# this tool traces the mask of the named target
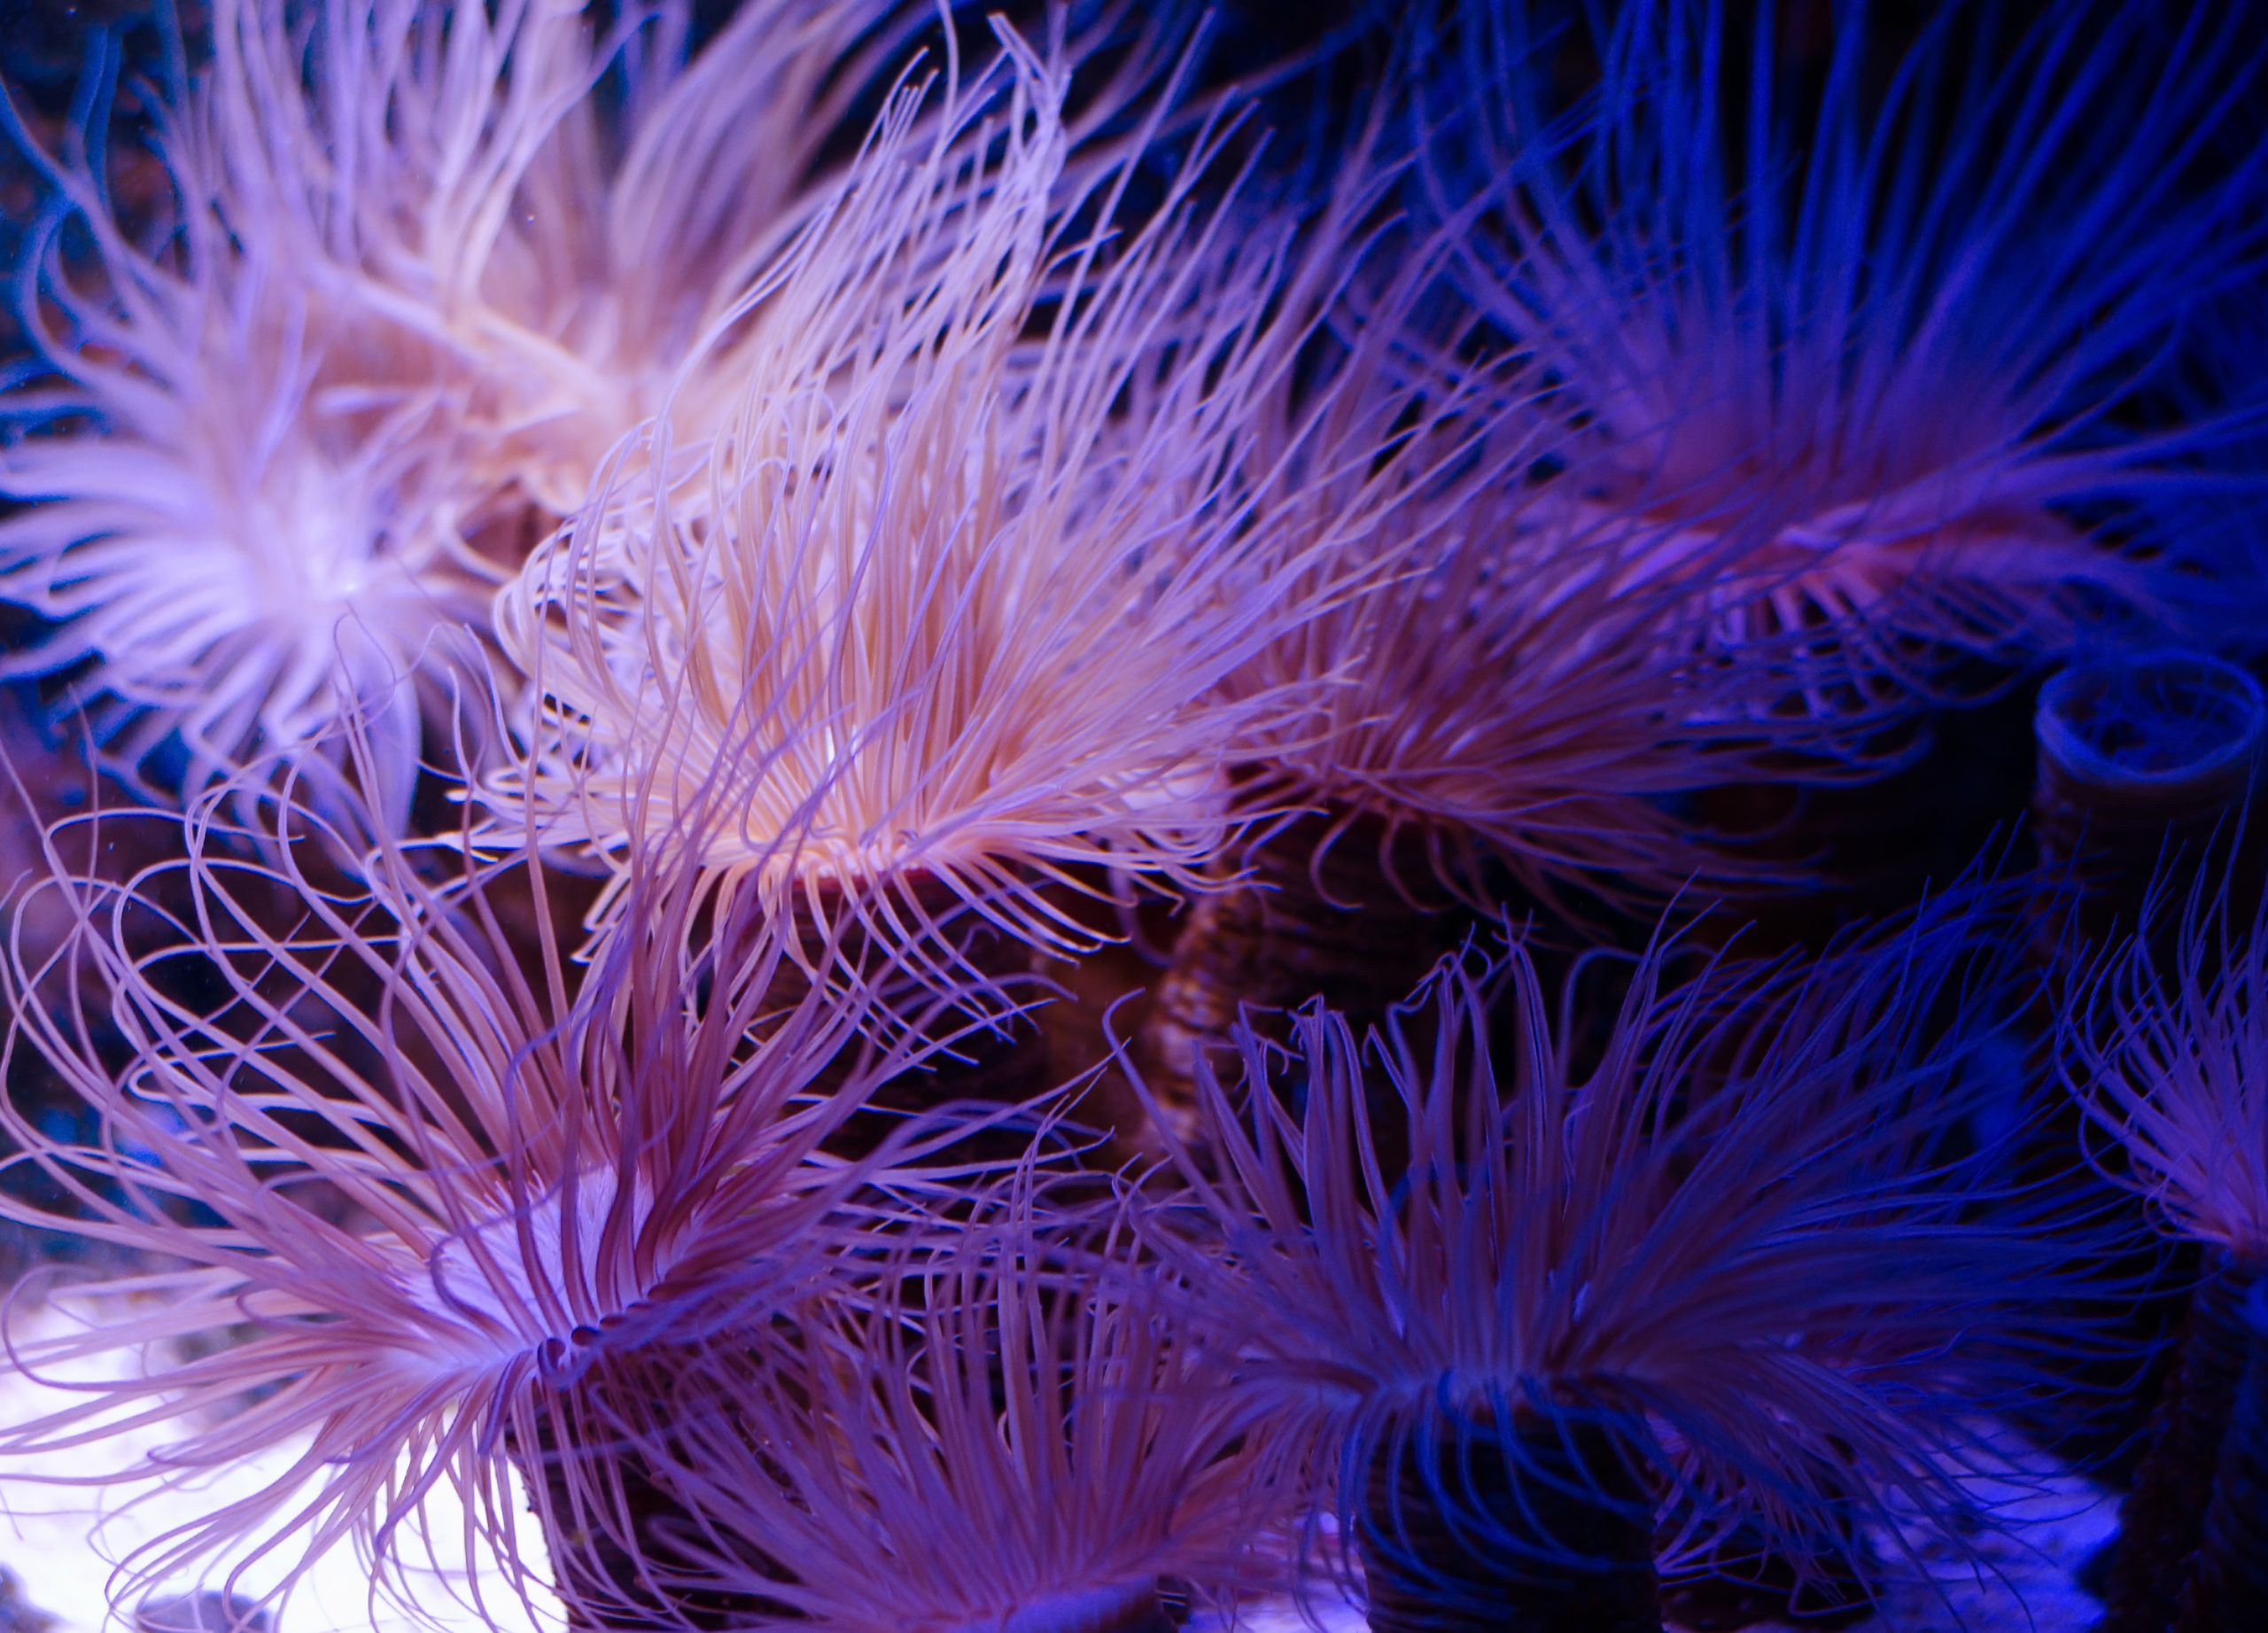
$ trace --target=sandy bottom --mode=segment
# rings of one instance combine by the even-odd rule
[[[109,1616],[113,1567],[137,1545],[273,1481],[298,1456],[299,1445],[286,1445],[216,1478],[140,1494],[59,1487],[27,1475],[71,1476],[97,1457],[106,1468],[166,1439],[162,1430],[123,1436],[94,1452],[58,1453],[39,1466],[13,1463],[0,1479],[0,1560],[19,1583],[18,1620],[0,1614],[0,1633],[31,1633],[40,1623],[21,1614],[25,1606],[48,1615],[46,1633],[95,1633],[133,1624]],[[1915,1546],[1922,1571],[1890,1593],[1882,1614],[1860,1626],[1881,1633],[2084,1633],[2101,1617],[2101,1606],[2073,1582],[2080,1564],[2116,1529],[2115,1503],[2090,1483],[2056,1470],[2012,1464],[2000,1492],[2004,1512],[2019,1524],[1975,1538],[1968,1558],[1946,1545]],[[335,1549],[305,1575],[274,1623],[276,1633],[408,1633],[422,1626],[453,1633],[555,1633],[562,1624],[555,1605],[525,1607],[508,1595],[487,1602],[485,1615],[465,1603],[462,1574],[434,1567],[420,1598],[422,1621],[369,1594],[369,1576],[351,1548]],[[11,1373],[0,1377],[0,1425],[14,1426],[74,1401],[68,1390]],[[1251,1633],[1291,1633],[1311,1625],[1288,1603],[1259,1602],[1244,1608],[1238,1623]],[[1355,1633],[1364,1626],[1359,1611],[1348,1604],[1311,1606],[1326,1633]],[[257,1597],[285,1574],[288,1559],[248,1564],[237,1590]],[[431,1530],[437,1539],[462,1534],[446,1489],[435,1499]],[[529,1519],[520,1541],[523,1556],[540,1565],[542,1541]],[[17,1336],[34,1336],[56,1316],[40,1310],[20,1324]],[[1223,1633],[1219,1619],[1200,1616],[1188,1633]]]
[[[181,1483],[166,1489],[73,1488],[46,1482],[93,1468],[116,1468],[172,1438],[163,1427],[122,1435],[85,1452],[58,1452],[39,1462],[10,1458],[0,1476],[0,1563],[18,1579],[19,1601],[51,1617],[45,1633],[94,1633],[135,1627],[132,1619],[110,1616],[114,1567],[139,1546],[237,1497],[268,1488],[297,1460],[304,1442],[286,1443],[218,1477]],[[555,1633],[564,1623],[554,1605],[532,1614],[509,1593],[487,1600],[485,1615],[463,1603],[466,1579],[462,1573],[435,1568],[420,1583],[421,1619],[414,1620],[397,1606],[372,1598],[368,1574],[351,1546],[334,1549],[304,1574],[272,1624],[276,1633],[409,1633],[422,1626],[452,1633]],[[0,1374],[0,1425],[15,1426],[80,1400],[61,1386],[72,1373],[39,1384],[10,1371]],[[293,1556],[246,1564],[234,1590],[256,1600],[287,1574]],[[462,1515],[446,1485],[431,1502],[431,1533],[438,1542],[462,1536]],[[11,1335],[20,1341],[60,1329],[63,1318],[50,1308],[19,1316]],[[541,1560],[541,1539],[530,1518],[522,1550]],[[194,1583],[153,1587],[152,1598],[187,1593]],[[216,1569],[205,1581],[218,1588],[223,1573]],[[210,1633],[224,1633],[226,1622],[215,1621]],[[38,1624],[19,1619],[25,1633]],[[127,1607],[143,1602],[134,1592]]]

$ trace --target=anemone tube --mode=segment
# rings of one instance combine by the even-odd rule
[[[2196,1564],[2182,1591],[2174,1625],[2175,1633],[2233,1633],[2249,1621],[2268,1593],[2268,1276],[2256,1275],[2235,1322],[2246,1340],[2246,1352],[2204,1518]]]
[[[2037,704],[2038,773],[2032,808],[2042,862],[2078,891],[2076,931],[2098,945],[2117,927],[2159,934],[2162,927],[2137,926],[2146,897],[2179,899],[2222,840],[2240,866],[2224,885],[2242,895],[2247,883],[2242,836],[2232,831],[2256,793],[2268,743],[2268,704],[2256,680],[2242,668],[2206,653],[2163,649],[2099,656],[2061,671],[2042,687]]]

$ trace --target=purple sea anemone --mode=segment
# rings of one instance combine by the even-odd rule
[[[179,1526],[128,1558],[123,1586],[167,1578],[222,1550],[254,1559],[297,1548],[304,1559],[351,1538],[377,1560],[376,1586],[412,1597],[403,1571],[430,1493],[447,1481],[517,1588],[515,1470],[609,1420],[608,1391],[650,1389],[645,1359],[807,1295],[858,1242],[859,1208],[895,1214],[881,1184],[928,1138],[905,1124],[856,1163],[821,1156],[819,1146],[904,1059],[858,1043],[858,995],[819,989],[782,1011],[768,976],[781,962],[776,939],[742,919],[714,932],[743,981],[684,956],[690,877],[633,868],[639,937],[624,938],[579,992],[552,918],[539,909],[533,950],[516,945],[501,916],[514,889],[541,883],[538,864],[450,865],[431,883],[426,857],[381,843],[350,888],[302,861],[355,842],[288,805],[261,863],[237,859],[219,820],[225,790],[191,811],[183,856],[114,891],[55,878],[78,929],[66,953],[34,968],[18,941],[8,969],[9,1060],[32,1054],[103,1119],[97,1140],[61,1139],[10,1105],[4,1131],[69,1211],[0,1201],[12,1217],[148,1256],[158,1268],[91,1289],[125,1301],[115,1321],[10,1346],[9,1364],[26,1372],[150,1346],[148,1357],[57,1413],[0,1431],[0,1456],[84,1449],[85,1474],[26,1476],[90,1485],[166,1485],[300,1435],[299,1460],[269,1489]],[[587,1480],[536,1485],[562,1580],[591,1595],[602,1569],[576,1557],[591,1535],[635,1536],[621,1470],[571,1458],[559,1466]],[[147,1460],[105,1469],[99,1449],[120,1428],[155,1424],[177,1434]],[[276,930],[262,916],[277,885],[297,898],[297,922]]]
[[[1177,1155],[1190,1194],[1184,1229],[1161,1236],[1231,1379],[1309,1435],[1332,1481],[1342,1543],[1361,1558],[1373,1627],[1658,1628],[1656,1559],[1705,1552],[1741,1524],[1795,1560],[1845,1554],[1861,1520],[1897,1508],[1957,1532],[1981,1514],[1964,1474],[1983,1451],[1977,1419],[2031,1385],[2039,1351],[2086,1338],[2040,1311],[2085,1273],[2067,1203],[1993,1178],[2006,1152],[1981,1118],[1956,1136],[1964,1113],[2010,1110],[1992,1073],[1987,993],[1967,991],[1983,943],[1981,920],[1941,910],[1900,937],[1801,976],[1718,968],[1674,986],[1665,945],[1638,962],[1610,1034],[1583,1045],[1518,946],[1488,968],[1447,963],[1365,1047],[1320,1005],[1301,1014],[1288,1061],[1249,1043],[1245,1091],[1233,1096],[1204,1076],[1203,1163]]]
[[[2148,532],[2150,501],[2194,482],[2191,456],[2227,435],[2210,419],[2153,430],[2126,411],[2163,377],[2169,346],[2189,308],[2258,276],[2266,240],[2253,198],[2262,152],[2236,113],[2262,62],[2243,5],[2163,9],[2117,0],[2053,13],[2010,39],[1990,8],[1943,8],[1903,53],[1881,51],[1883,30],[1863,9],[1834,18],[1815,57],[1802,58],[1779,10],[1761,7],[1748,43],[1718,4],[1684,0],[1554,31],[1509,8],[1467,7],[1464,79],[1433,173],[1446,198],[1491,198],[1495,239],[1476,238],[1469,282],[1473,297],[1550,370],[1583,443],[1552,493],[1573,515],[1656,530],[1625,571],[1663,571],[1745,531],[1744,571],[1726,593],[1707,595],[1712,642],[1737,651],[1760,634],[1830,628],[1865,687],[1808,693],[1812,707],[1876,706],[1953,683],[1949,654],[2024,661],[2115,605],[2161,618],[2186,598],[2178,555]],[[1578,99],[1550,76],[1588,51],[1599,70]]]
[[[2268,906],[2235,922],[2221,882],[2209,874],[2193,884],[2177,931],[2155,933],[2165,902],[2150,903],[2140,933],[2098,963],[2087,991],[2068,1008],[2062,1031],[2062,1077],[2105,1142],[2097,1158],[2103,1171],[2148,1198],[2172,1235],[2203,1245],[2206,1261],[2123,1518],[2122,1539],[2109,1582],[2110,1626],[2123,1633],[2172,1625],[2202,1632],[2256,1560],[2256,1489],[2243,1483],[2268,1452],[2256,1402],[2248,1408],[2247,1351],[2266,1349],[2249,1321],[2245,1305],[2268,1280]],[[2236,1470],[2224,1497],[2215,1470],[2225,1459]],[[2208,1513],[2226,1507],[2226,1523],[2209,1525]]]
[[[1283,1580],[1282,1537],[1267,1538],[1291,1489],[1281,1440],[1194,1365],[1148,1284],[1118,1207],[1052,1203],[1026,1174],[967,1205],[970,1217],[946,1248],[894,1255],[873,1298],[814,1303],[760,1352],[736,1351],[720,1395],[744,1433],[685,1438],[687,1454],[660,1477],[708,1534],[714,1581],[773,1601],[775,1619],[850,1633],[913,1628],[1163,1632],[1170,1624],[1158,1596],[1165,1581],[1207,1598]]]

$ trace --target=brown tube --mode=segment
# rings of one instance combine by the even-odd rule
[[[1411,900],[1386,873],[1376,822],[1359,819],[1317,853],[1327,829],[1320,819],[1305,819],[1272,836],[1249,857],[1250,877],[1191,906],[1135,1044],[1136,1066],[1177,1137],[1192,1135],[1198,1068],[1203,1060],[1233,1080],[1232,1032],[1241,1007],[1279,1014],[1254,1016],[1263,1030],[1280,1026],[1280,1013],[1320,994],[1360,1032],[1402,999],[1437,959],[1455,945],[1458,916]]]
[[[703,1533],[677,1498],[656,1486],[641,1458],[574,1446],[563,1451],[555,1441],[561,1426],[543,1413],[538,1419],[539,1451],[532,1457],[517,1442],[508,1447],[525,1482],[543,1487],[544,1500],[531,1504],[541,1518],[556,1591],[577,1633],[649,1633],[656,1629],[682,1629],[711,1633],[794,1616],[791,1607],[759,1594],[717,1586],[718,1565],[689,1553],[682,1542]],[[609,1458],[608,1477],[617,1493],[603,1516],[576,1506],[569,1459],[593,1456]],[[749,1553],[736,1562],[734,1579],[789,1580],[774,1562]],[[625,1525],[636,1543],[634,1555],[621,1533]],[[668,1455],[689,1455],[681,1446]]]
[[[2249,1294],[2233,1318],[2246,1351],[2241,1379],[2225,1429],[2195,1558],[2181,1593],[2172,1633],[2245,1633],[2257,1629],[2268,1607],[2268,1277],[2254,1275]]]
[[[2146,893],[2163,861],[2193,879],[2217,830],[2225,830],[2256,786],[2268,722],[2261,686],[2243,669],[2201,653],[2166,651],[2112,657],[2064,670],[2042,687],[2034,719],[2039,760],[2032,809],[2041,861],[2052,876],[2067,875],[2075,890],[2070,906],[2081,943],[2098,945],[2117,929],[2137,928]]]
[[[1491,1432],[1457,1434],[1446,1423],[1438,1448],[1425,1448],[1416,1435],[1381,1450],[1373,1463],[1357,1534],[1374,1633],[1662,1633],[1652,1551],[1652,1505],[1635,1457],[1609,1427],[1596,1420],[1564,1419],[1518,1428],[1511,1460]],[[1437,1492],[1454,1492],[1457,1508],[1517,1547],[1492,1546],[1444,1512]]]
[[[2194,1293],[2180,1334],[2178,1356],[2151,1419],[2133,1486],[2122,1505],[2120,1535],[2106,1588],[2108,1614],[2099,1633],[2167,1633],[2204,1530],[2206,1505],[2246,1364],[2249,1334],[2241,1313],[2249,1291],[2258,1279],[2257,1270],[2222,1255],[2210,1263]]]

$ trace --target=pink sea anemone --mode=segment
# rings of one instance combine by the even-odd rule
[[[1068,66],[1004,34],[1004,54],[975,81],[911,85],[891,102],[838,195],[764,281],[766,294],[735,354],[743,394],[684,506],[651,477],[610,486],[498,596],[495,626],[541,701],[525,751],[492,782],[508,807],[527,798],[540,839],[617,858],[629,838],[696,798],[735,819],[713,829],[701,866],[722,896],[751,890],[781,916],[845,922],[948,989],[967,983],[948,921],[988,924],[1014,943],[1075,952],[1096,936],[1064,898],[1095,891],[1094,868],[1195,886],[1237,819],[1226,802],[1223,752],[1239,727],[1304,705],[1305,697],[1225,695],[1221,679],[1348,581],[1252,533],[1254,407],[1293,365],[1332,246],[1295,258],[1281,227],[1200,206],[1193,189],[1216,167],[1222,133],[1208,123],[1182,152],[1166,196],[1137,225],[1122,211],[1132,163],[1076,160],[1063,115]],[[813,814],[790,867],[774,836],[807,805]],[[1146,150],[1169,96],[1127,149]]]
[[[179,733],[190,789],[277,749],[338,758],[341,719],[384,728],[376,804],[399,823],[420,762],[422,721],[465,631],[485,632],[486,587],[585,494],[610,448],[669,399],[687,358],[724,366],[750,276],[793,225],[832,120],[890,41],[879,4],[750,5],[688,61],[689,4],[648,6],[605,34],[563,0],[425,6],[392,0],[221,0],[212,18],[213,59],[192,82],[179,70],[149,115],[174,197],[156,220],[128,219],[108,191],[102,139],[112,61],[89,66],[95,95],[61,157],[39,155],[59,200],[30,237],[19,270],[19,312],[52,383],[11,392],[6,413],[20,434],[0,452],[0,494],[33,506],[0,529],[0,595],[56,622],[12,670],[67,673],[129,764]],[[617,66],[618,97],[596,88]]]
[[[871,1184],[925,1148],[922,1129],[905,1124],[856,1163],[818,1154],[875,1082],[908,1061],[857,1044],[858,995],[819,991],[783,1012],[766,976],[781,961],[776,942],[744,922],[716,931],[744,982],[682,956],[691,882],[661,865],[629,885],[649,943],[623,942],[579,991],[551,919],[539,911],[532,949],[516,945],[501,918],[514,869],[451,862],[430,883],[427,859],[382,843],[352,886],[300,861],[358,842],[289,806],[257,865],[231,854],[221,793],[187,819],[184,857],[115,891],[55,879],[79,929],[65,954],[34,968],[18,940],[8,968],[9,1060],[32,1054],[102,1118],[99,1139],[73,1144],[9,1106],[4,1131],[68,1210],[1,1202],[16,1217],[149,1256],[158,1268],[89,1290],[123,1301],[118,1317],[70,1334],[11,1342],[8,1363],[27,1372],[150,1348],[111,1381],[75,1386],[82,1403],[0,1432],[0,1456],[74,1451],[85,1474],[26,1476],[89,1485],[166,1485],[299,1436],[306,1450],[274,1486],[171,1529],[127,1559],[121,1589],[191,1568],[215,1553],[307,1558],[351,1539],[377,1560],[376,1590],[398,1589],[430,1495],[447,1481],[516,1589],[526,1568],[512,1550],[516,1463],[584,1440],[610,1389],[646,1388],[646,1358],[804,1296],[848,1262],[859,1209],[897,1210]],[[573,1463],[588,1481],[535,1489],[563,1580],[590,1581],[575,1551],[592,1534],[635,1535],[641,1516],[623,1512],[624,1474]],[[124,1427],[175,1431],[147,1460],[103,1468],[101,1447]],[[296,924],[271,929],[261,911],[276,884],[297,897]]]
[[[1983,1118],[1953,1136],[1967,1112],[2010,1122],[1985,988],[1976,992],[1982,920],[1940,911],[1899,938],[1798,976],[1717,968],[1674,986],[1666,945],[1638,962],[1610,1033],[1583,1045],[1518,946],[1486,969],[1449,963],[1362,1049],[1341,1020],[1317,1006],[1301,1015],[1288,1062],[1252,1042],[1240,1096],[1204,1077],[1203,1163],[1179,1155],[1189,1224],[1158,1239],[1197,1302],[1190,1329],[1209,1334],[1232,1379],[1300,1425],[1330,1470],[1344,1544],[1362,1556],[1373,1626],[1656,1628],[1657,1519],[1674,1518],[1672,1559],[1747,1524],[1797,1560],[1847,1551],[1856,1521],[1886,1504],[1958,1530],[1981,1512],[1963,1475],[1978,1450],[1977,1416],[2027,1385],[2044,1350],[2085,1336],[2040,1314],[2047,1296],[2084,1279],[2084,1240],[2050,1191],[2015,1191],[1994,1176],[2007,1152]]]
[[[450,461],[458,421],[446,392],[388,323],[343,306],[310,270],[307,236],[290,223],[244,214],[232,195],[221,110],[178,84],[151,116],[174,196],[156,221],[122,221],[107,189],[99,128],[78,133],[59,159],[43,159],[58,200],[28,237],[19,273],[19,316],[51,379],[10,392],[5,412],[19,434],[0,449],[0,493],[30,506],[0,526],[0,595],[56,622],[9,666],[18,673],[66,671],[121,763],[136,764],[175,732],[186,748],[190,788],[227,774],[254,749],[338,751],[338,722],[352,715],[384,743],[383,805],[404,807],[419,745],[419,690],[408,683],[458,626],[481,618]],[[114,66],[97,58],[89,74],[100,84]],[[107,98],[96,98],[86,122],[106,116]]]
[[[626,8],[610,27],[576,0],[510,0],[503,5],[327,0],[306,33],[284,0],[240,0],[225,9],[221,102],[236,195],[258,194],[260,209],[308,218],[348,291],[428,346],[459,382],[479,438],[464,473],[487,505],[532,505],[548,522],[579,509],[609,450],[642,421],[670,408],[705,433],[738,391],[731,340],[757,273],[825,195],[813,176],[848,105],[907,32],[885,27],[892,0],[764,0],[743,5],[695,51],[689,0]]]

